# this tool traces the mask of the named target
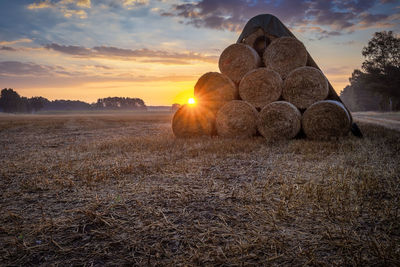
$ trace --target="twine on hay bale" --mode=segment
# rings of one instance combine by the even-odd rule
[[[312,139],[320,140],[327,139],[334,137],[338,137],[345,136],[349,132],[351,125],[351,121],[350,116],[347,111],[343,104],[337,101],[331,100],[323,100],[313,104],[304,112],[302,120],[302,126],[306,136]]]
[[[272,41],[270,45],[265,49],[263,56],[263,61],[266,67],[276,71],[281,75],[282,79],[285,79],[290,72],[295,69],[299,67],[305,66],[307,62],[307,52],[305,47],[302,42],[294,38],[290,37],[281,37]]]
[[[265,49],[271,42],[273,40],[277,38],[276,36],[267,33],[261,28],[260,28],[254,32],[247,37],[243,40],[243,43],[248,45],[255,49],[259,55],[261,58],[263,54]]]
[[[257,126],[258,130],[265,138],[269,140],[284,139],[290,139],[295,137],[299,132],[301,128],[301,114],[299,110],[292,104],[288,102],[284,101],[277,101],[269,104],[264,107],[259,114],[257,122]]]
[[[199,104],[204,106],[216,113],[220,107],[227,102],[233,100],[238,99],[238,91],[237,87],[226,75],[216,72],[208,72],[201,76],[197,82],[194,88],[194,95],[198,101]]]
[[[282,95],[283,99],[290,102],[300,109],[304,109],[308,107],[315,102],[320,101],[326,99],[329,93],[328,81],[324,75],[321,71],[315,68],[306,66],[298,68],[289,73],[283,84]]]
[[[247,45],[243,44],[232,44],[225,49],[222,53],[219,59],[219,68],[221,72],[226,75],[234,82],[238,84],[244,75],[249,71],[253,69],[258,68],[261,64],[261,60],[259,56],[255,50],[251,47]]]
[[[247,138],[255,135],[257,130],[256,124],[257,122],[257,110],[250,104],[244,101],[238,100],[234,100],[227,103],[217,112],[216,121],[216,129],[219,136],[233,138]]]
[[[276,101],[280,98],[282,91],[282,80],[279,74],[272,70],[265,68],[258,68],[249,72],[244,76],[239,85],[239,94],[241,99],[248,102],[257,108],[262,108],[266,105],[272,102]]]
[[[212,135],[215,130],[215,117],[214,113],[204,107],[198,106],[184,105],[178,109],[174,115],[172,122],[172,129],[175,136],[184,138],[200,136],[208,135]]]

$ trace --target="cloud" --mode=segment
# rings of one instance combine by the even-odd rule
[[[32,40],[27,38],[24,38],[20,39],[12,41],[2,41],[1,40],[0,45],[8,46],[6,45],[12,45],[20,43],[31,43],[32,41]]]
[[[64,17],[69,18],[73,16],[83,19],[87,18],[87,14],[85,10],[84,10],[80,8],[84,8],[86,9],[91,8],[91,0],[63,0],[56,2],[57,1],[45,0],[44,1],[33,3],[28,5],[27,8],[30,10],[44,9],[48,9],[49,8],[62,13]]]
[[[39,75],[39,76],[48,74],[50,72],[55,70],[56,68],[44,65],[40,65],[33,63],[27,63],[15,61],[4,61],[0,62],[0,75]]]
[[[137,6],[141,6],[150,4],[149,3],[149,0],[123,0],[123,6],[129,9],[133,8]]]
[[[37,9],[41,9],[54,7],[54,4],[48,0],[44,0],[46,1],[36,2],[38,3],[33,3],[28,5],[27,8],[31,10]]]
[[[343,35],[343,33],[338,31],[330,31],[317,26],[304,26],[295,29],[294,32],[298,32],[302,33],[309,32],[311,31],[315,33],[317,39],[320,40],[325,39],[323,38],[328,38],[332,36],[338,36]],[[310,40],[315,40],[311,38]]]
[[[81,46],[70,46],[61,45],[54,43],[44,46],[46,47],[44,48],[67,54],[78,56],[90,56],[92,53],[93,52],[89,49],[85,48]]]
[[[26,7],[29,9],[40,9],[58,7],[65,7],[68,5],[74,5],[78,7],[86,8],[90,8],[91,6],[91,0],[65,0],[57,1],[45,0],[43,1],[42,1],[30,4]]]
[[[171,52],[159,50],[143,49],[126,49],[109,46],[99,46],[91,48],[87,48],[80,46],[67,46],[54,43],[45,46],[45,48],[51,50],[66,54],[80,57],[95,58],[97,57],[114,58],[125,60],[130,60],[140,58],[145,58],[140,62],[146,62],[166,64],[187,64],[191,61],[199,61],[212,63],[216,63],[218,59],[216,56],[211,56],[193,52]]]
[[[388,22],[387,20],[389,17],[389,15],[383,14],[371,14],[364,12],[359,15],[360,19],[359,24],[360,24],[360,28],[366,28],[378,26],[377,24],[389,26],[393,26],[394,24]]]
[[[91,77],[101,73],[98,71],[106,71],[114,69],[104,65],[82,65],[70,66],[67,70],[65,67],[57,65],[48,65],[38,64],[31,62],[9,61],[2,61],[0,64],[0,77],[28,77],[32,78],[35,77],[69,77],[73,78],[82,77]],[[110,72],[111,76],[114,76],[114,74]],[[104,72],[100,74],[104,76]]]
[[[82,10],[73,10],[65,9],[63,10],[62,11],[62,12],[64,16],[64,17],[69,18],[73,16],[76,16],[82,19],[83,19],[87,18],[87,14],[86,11]]]
[[[377,0],[355,0],[333,1],[301,0],[280,0],[260,1],[238,0],[201,0],[196,2],[189,2],[185,1],[171,6],[169,10],[160,11],[161,16],[171,16],[182,18],[184,23],[200,28],[207,28],[237,32],[241,30],[246,22],[253,16],[264,13],[274,14],[290,27],[295,27],[311,25],[317,25],[320,27],[326,27],[325,32],[320,31],[316,31],[318,38],[325,38],[340,35],[342,31],[350,32],[360,28],[371,27],[375,24],[382,26],[388,26],[393,24],[388,23],[390,16],[383,14],[373,14],[368,11],[381,2]],[[384,1],[388,3],[392,1]]]
[[[353,40],[348,40],[350,41],[339,42],[335,42],[335,44],[340,45],[347,46],[356,45],[357,43],[357,42]]]
[[[93,67],[101,69],[104,69],[109,70],[113,68],[103,65],[93,65]]]
[[[73,0],[69,2],[75,2],[76,5],[80,7],[90,8],[91,6],[91,0],[79,0],[73,1]]]
[[[395,3],[399,0],[381,0],[380,2],[383,4],[390,3]]]
[[[7,51],[16,51],[16,49],[11,47],[6,46],[2,46],[1,45],[0,50]]]

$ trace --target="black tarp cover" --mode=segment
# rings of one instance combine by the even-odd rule
[[[258,15],[249,20],[245,26],[237,42],[237,43],[241,43],[245,38],[260,28],[264,30],[264,32],[280,37],[287,36],[291,37],[295,37],[285,25],[276,17],[270,14],[261,14],[263,15]]]

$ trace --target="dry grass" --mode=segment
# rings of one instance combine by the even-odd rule
[[[146,114],[63,116],[1,116],[0,121],[0,209],[0,257],[1,265],[223,265],[227,266],[254,265],[400,265],[400,191],[399,187],[400,155],[399,133],[366,124],[359,125],[366,136],[363,140],[350,137],[331,142],[296,140],[267,144],[262,137],[237,141],[218,137],[184,140],[174,138],[170,124],[172,114]]]

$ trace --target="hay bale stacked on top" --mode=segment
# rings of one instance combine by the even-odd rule
[[[237,138],[248,138],[259,133],[268,140],[285,139],[295,138],[302,129],[308,138],[319,140],[344,136],[350,131],[351,123],[351,117],[342,103],[329,98],[328,80],[319,69],[307,66],[307,51],[303,44],[295,38],[287,37],[279,38],[267,35],[261,31],[256,31],[240,44],[233,44],[226,48],[222,53],[219,60],[219,68],[222,73],[210,72],[200,77],[195,86],[194,94],[199,104],[194,107],[183,106],[175,115],[173,119],[173,130],[175,135],[179,137],[186,137],[217,134],[222,137]]]

